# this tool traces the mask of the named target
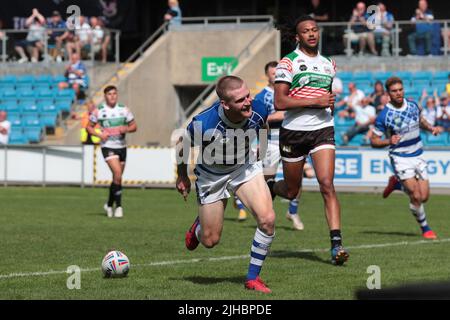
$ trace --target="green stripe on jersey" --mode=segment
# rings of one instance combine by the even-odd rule
[[[299,55],[294,51],[285,56],[285,58],[287,58],[292,61]]]
[[[100,124],[103,128],[110,128],[114,127],[123,126],[127,124],[126,119],[126,117],[119,117],[119,118],[101,119],[99,120]]]
[[[293,80],[289,89],[292,90],[299,87],[308,86],[316,88],[321,88],[326,90],[330,90],[333,78],[331,76],[327,75],[309,72],[302,72],[294,75]]]

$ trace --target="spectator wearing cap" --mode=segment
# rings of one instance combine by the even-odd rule
[[[47,24],[48,34],[49,36],[48,41],[50,56],[58,62],[62,62],[62,54],[61,50],[63,46],[64,42],[69,36],[69,32],[66,30],[64,30],[66,27],[65,21],[63,21],[59,12],[60,11],[53,11],[52,15],[49,20]]]
[[[25,40],[18,41],[15,46],[15,51],[19,54],[20,58],[17,62],[22,63],[29,61],[25,51],[31,48],[31,61],[36,63],[39,59],[39,52],[43,50],[44,46],[45,36],[45,18],[39,13],[38,9],[34,8],[31,15],[26,20],[25,25],[29,30]]]
[[[181,23],[182,14],[181,9],[180,9],[178,0],[168,0],[168,7],[169,7],[164,16],[164,21],[169,21],[171,25],[180,25]]]

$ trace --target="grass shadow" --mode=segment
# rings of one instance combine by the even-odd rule
[[[309,252],[289,251],[282,251],[279,250],[275,251],[271,251],[270,254],[269,258],[297,258],[307,260],[314,262],[325,263],[323,264],[331,265],[329,259],[323,259],[313,252]]]
[[[209,284],[214,284],[227,282],[241,284],[245,282],[245,277],[240,276],[230,277],[217,277],[195,276],[186,276],[188,277],[178,278],[169,278],[169,280],[182,280],[191,282],[195,284],[200,284],[204,285]]]
[[[364,234],[377,235],[384,235],[399,236],[414,237],[418,237],[419,235],[415,233],[404,232],[390,231],[362,231],[358,233]]]

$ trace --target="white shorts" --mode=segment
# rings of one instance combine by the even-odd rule
[[[277,140],[269,140],[265,157],[262,160],[263,171],[264,175],[275,175],[276,173],[281,160],[281,157],[279,149],[279,141]]]
[[[395,175],[401,180],[407,180],[405,179],[415,178],[424,180],[428,180],[427,165],[426,161],[420,156],[414,157],[401,157],[393,155],[390,155],[391,161],[394,171]]]
[[[234,193],[237,188],[242,184],[250,180],[256,176],[263,173],[261,160],[253,164],[245,164],[229,174],[225,174],[221,175],[206,171],[197,165],[194,171],[197,178],[195,183],[197,194],[197,199],[200,204],[207,204],[216,202],[220,200],[230,198],[230,192]]]

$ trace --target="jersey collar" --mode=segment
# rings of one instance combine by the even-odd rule
[[[403,99],[403,105],[399,108],[397,108],[390,103],[390,102],[386,104],[386,106],[393,110],[400,111],[404,111],[407,107],[407,100],[405,99]]]
[[[234,123],[229,120],[226,116],[223,108],[221,104],[219,106],[219,111],[218,109],[220,119],[228,126],[232,128],[242,128],[248,119],[244,119],[244,120],[238,123]]]

